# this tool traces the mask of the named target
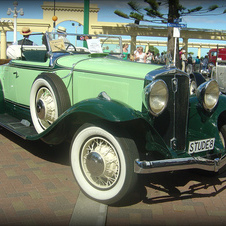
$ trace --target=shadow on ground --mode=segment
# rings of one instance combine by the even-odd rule
[[[142,202],[147,204],[151,204],[169,202],[177,200],[184,200],[188,199],[197,198],[211,197],[215,196],[226,189],[226,171],[220,174],[215,173],[211,173],[199,170],[181,170],[183,171],[178,171],[161,173],[157,173],[145,175],[140,175],[138,184],[135,190],[127,197],[120,202],[115,205],[119,207],[133,205],[139,202]]]
[[[143,202],[148,204],[159,203],[167,202],[177,200],[183,200],[195,198],[201,198],[215,196],[226,189],[226,173],[219,174],[215,174],[202,171],[198,170],[182,170],[184,171],[179,171],[163,173],[154,175],[148,175],[145,181],[144,185],[148,188],[152,189],[156,191],[154,195],[143,196],[142,199]]]
[[[70,145],[69,143],[65,142],[59,145],[53,146],[54,145],[49,145],[40,140],[33,141],[25,140],[9,131],[3,128],[1,128],[0,133],[8,139],[15,143],[27,151],[36,156],[47,161],[56,163],[64,165],[70,165],[69,153]]]

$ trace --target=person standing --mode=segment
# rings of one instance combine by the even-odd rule
[[[195,72],[200,72],[200,61],[199,56],[197,56],[195,62],[195,70],[194,68]]]
[[[179,52],[179,68],[182,69],[182,58],[181,60],[182,52],[183,48],[181,48]]]
[[[128,53],[129,55],[128,50],[129,45],[127,44],[123,44],[123,60],[128,60]]]
[[[162,51],[160,58],[160,62],[161,64],[165,64],[166,60],[164,59],[166,58],[164,53]]]
[[[185,71],[186,67],[186,63],[187,59],[185,55],[186,51],[184,50],[182,50],[181,58],[182,62],[182,71]]]
[[[193,62],[191,54],[189,54],[188,61],[187,69],[187,73],[190,74],[192,73],[193,69],[192,64],[193,66]]]
[[[139,51],[135,54],[135,61],[138,62],[142,63],[146,63],[146,57],[147,59],[146,55],[143,51],[143,47],[139,47],[137,50]]]
[[[207,69],[208,63],[208,56],[206,55],[204,59],[202,61],[202,70],[203,70]]]
[[[147,54],[146,55],[146,63],[152,63],[154,60],[154,56],[152,52],[150,51],[152,50],[148,50]]]

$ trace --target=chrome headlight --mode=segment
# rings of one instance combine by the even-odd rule
[[[146,108],[155,116],[157,116],[163,112],[167,105],[168,101],[168,89],[166,83],[162,80],[158,80],[154,81],[145,87],[143,94],[143,102]]]
[[[220,92],[218,83],[214,80],[210,80],[210,81],[204,83],[200,85],[197,89],[197,96],[199,101],[207,111],[212,111],[217,104],[218,102]]]

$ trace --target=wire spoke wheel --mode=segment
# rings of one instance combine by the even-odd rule
[[[111,128],[104,126],[98,126],[90,124],[85,124],[80,127],[73,137],[71,145],[71,166],[76,180],[82,191],[89,197],[99,202],[107,204],[112,204],[117,202],[127,195],[133,188],[137,180],[137,176],[134,172],[134,160],[139,157],[137,148],[134,142],[124,130],[122,129],[112,131]]]
[[[116,183],[119,176],[120,168],[120,164],[119,159],[117,153],[115,149],[111,143],[105,139],[101,137],[95,137],[90,139],[85,143],[81,152],[81,162],[84,174],[88,181],[94,186],[100,189],[107,189],[111,187]]]

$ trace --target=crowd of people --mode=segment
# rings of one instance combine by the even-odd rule
[[[128,49],[129,45],[127,44],[123,44],[123,58],[124,60],[128,60],[143,63],[152,63],[165,64],[166,62],[166,54],[162,53],[161,54],[161,55],[158,53],[155,54],[153,51],[149,50],[147,51],[149,52],[145,53],[143,47],[141,46],[137,47],[133,54],[129,54]]]
[[[202,56],[200,59],[198,55],[194,60],[191,54],[188,54],[188,57],[186,57],[186,51],[183,49],[182,48],[179,52],[180,66],[180,68],[182,71],[186,71],[188,74],[194,72],[201,72],[202,70],[206,70],[208,68],[209,60],[207,55],[203,58]]]
[[[128,50],[129,46],[128,44],[123,44],[123,59],[126,60],[134,61],[144,63],[150,63],[167,64],[167,60],[169,60],[169,55],[168,57],[166,53],[162,52],[161,55],[158,53],[155,54],[154,52],[150,50],[149,49],[147,53],[145,53],[142,46],[137,47],[133,54],[129,54]],[[202,56],[200,59],[198,55],[195,59],[194,59],[191,54],[187,55],[185,50],[183,48],[179,51],[179,55],[180,63],[179,68],[183,71],[188,72],[186,73],[199,72],[199,73],[203,70],[207,69],[208,67],[209,60],[207,55],[203,58]],[[171,60],[173,59],[170,56]]]

